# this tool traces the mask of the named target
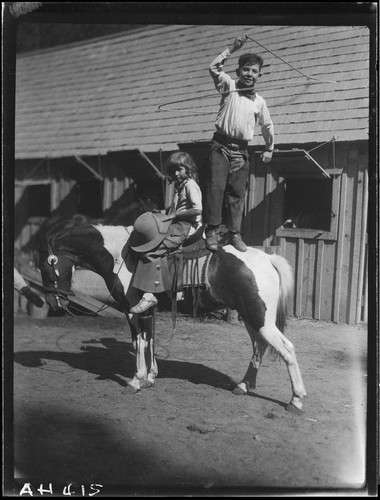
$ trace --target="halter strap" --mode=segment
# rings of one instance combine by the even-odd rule
[[[58,281],[59,271],[55,266],[58,261],[58,257],[53,251],[53,244],[59,236],[59,234],[54,234],[47,242],[47,246],[49,255],[47,260],[49,265],[53,268],[54,276],[53,287],[49,286],[47,287],[43,287],[43,291],[53,293],[56,298],[58,303],[60,296],[66,298],[71,295],[71,296],[75,296],[75,293],[69,290],[69,291],[64,290],[58,287]]]

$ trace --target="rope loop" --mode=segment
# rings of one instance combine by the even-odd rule
[[[310,85],[312,83],[328,83],[335,84],[339,82],[330,80],[323,80],[309,75],[300,70],[291,64],[262,44],[248,35],[245,35],[248,39],[255,43],[289,66],[294,70],[303,76],[307,78],[308,82],[306,85]],[[200,99],[210,97],[210,94],[207,95],[191,97],[184,99],[158,105],[158,111],[179,112],[185,112],[192,109],[189,108],[177,109],[165,109],[163,108],[174,104],[178,104]],[[235,90],[231,90],[220,93],[223,95],[228,94],[234,92],[241,92],[246,89],[237,89]],[[193,111],[193,114],[207,114],[207,116],[215,111]],[[216,95],[213,92],[212,96]],[[313,82],[309,81],[313,79]],[[299,86],[299,83],[295,84]]]

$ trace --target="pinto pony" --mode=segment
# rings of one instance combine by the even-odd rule
[[[286,316],[286,306],[293,287],[293,275],[289,263],[281,256],[267,254],[261,250],[249,247],[246,252],[239,252],[229,244],[210,255],[206,272],[208,285],[202,293],[201,312],[216,310],[227,307],[236,310],[244,322],[252,342],[253,355],[243,380],[233,390],[234,394],[243,395],[256,388],[257,374],[267,347],[271,347],[278,352],[286,364],[291,382],[292,394],[288,409],[302,410],[302,399],[306,394],[293,344],[283,334]],[[128,243],[133,227],[116,226],[97,224],[83,224],[49,236],[44,247],[39,250],[39,262],[46,300],[53,310],[64,309],[68,307],[73,275],[77,267],[82,267],[93,271],[103,277],[110,293],[123,309],[129,324],[136,355],[136,368],[134,376],[129,385],[135,392],[153,384],[158,373],[154,350],[154,327],[152,316],[143,317],[130,314],[129,309],[139,301],[138,291],[129,285],[135,268]]]

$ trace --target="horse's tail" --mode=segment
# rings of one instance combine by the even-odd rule
[[[293,271],[288,261],[282,256],[275,254],[271,254],[270,259],[278,274],[280,279],[279,294],[279,298],[277,308],[276,325],[282,333],[284,331],[290,300],[293,290],[294,278]]]

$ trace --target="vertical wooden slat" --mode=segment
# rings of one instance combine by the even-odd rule
[[[310,239],[305,239],[305,247],[304,270],[303,293],[303,300],[302,313],[303,317],[314,318],[315,306],[315,293],[316,267],[317,257],[317,241]]]
[[[316,270],[315,293],[315,302],[314,319],[321,319],[321,312],[322,292],[322,288],[323,282],[322,278],[323,274],[324,254],[324,250],[325,246],[323,240],[319,240],[317,243],[316,262]]]
[[[255,188],[255,179],[254,170],[252,166],[254,159],[254,157],[251,161],[251,166],[249,178],[249,185],[246,196],[245,203],[245,210],[243,220],[243,232],[245,241],[248,245],[252,245],[254,240],[253,241],[252,237],[254,230],[253,223],[252,212],[254,208]]]
[[[103,186],[103,195],[102,206],[103,212],[107,210],[111,205],[111,185],[109,177],[105,177],[104,179]]]
[[[112,203],[118,199],[118,181],[117,176],[118,175],[114,174],[111,183],[112,181],[112,192],[111,196],[112,200]]]
[[[356,320],[356,313],[358,284],[360,257],[361,246],[362,228],[363,192],[363,179],[364,175],[363,168],[363,157],[359,158],[358,146],[356,144],[352,149],[349,158],[349,170],[348,175],[351,180],[352,186],[352,198],[351,202],[348,206],[348,211],[351,218],[350,243],[351,248],[347,255],[349,259],[348,264],[349,273],[347,290],[346,305],[346,322],[349,324],[354,324]],[[347,230],[349,221],[347,220]]]
[[[264,207],[264,232],[265,238],[263,242],[263,246],[269,246],[269,230],[270,224],[269,220],[270,214],[270,194],[272,190],[272,180],[273,178],[269,168],[266,174],[265,190]]]
[[[345,235],[345,212],[346,208],[347,186],[347,174],[344,170],[341,177],[340,203],[339,210],[338,235],[336,259],[335,270],[336,278],[335,282],[334,297],[333,321],[339,323],[340,313],[341,284],[343,255],[344,251]]]
[[[363,280],[364,282],[366,255],[366,242],[368,206],[368,172],[366,171],[364,172],[363,189],[364,193],[363,194],[362,219],[362,224],[360,256],[359,271],[357,291],[357,296],[356,317],[355,319],[357,323],[362,320],[361,316],[362,298],[363,289],[364,285]],[[367,294],[365,294],[365,301]]]
[[[279,254],[285,258],[286,258],[286,238],[282,237],[283,238],[279,238],[280,242],[280,249]]]
[[[368,320],[368,268],[366,264],[364,267],[363,294],[364,292],[363,301],[363,310],[362,315],[360,318],[362,321],[367,322]],[[368,242],[366,238],[365,237],[366,242],[365,243],[365,262],[367,262],[368,256]]]
[[[53,178],[52,180],[51,178],[51,187],[50,191],[51,195],[51,211],[53,211],[58,208],[60,202],[59,189],[59,185],[57,179]]]
[[[14,195],[14,199],[15,207],[18,206],[14,213],[14,222],[15,234],[14,249],[20,250],[22,246],[22,228],[27,218],[27,214],[25,206],[25,201],[23,201],[23,197],[27,186],[15,186]]]
[[[303,289],[303,283],[304,261],[304,239],[300,238],[297,243],[298,250],[297,255],[297,269],[296,288],[295,293],[296,291],[296,297],[295,314],[297,317],[301,316],[302,307]]]

